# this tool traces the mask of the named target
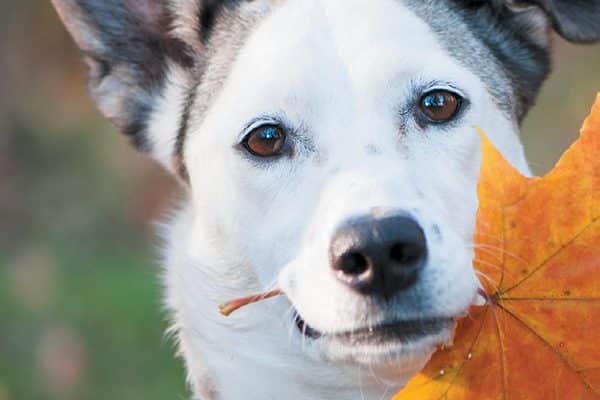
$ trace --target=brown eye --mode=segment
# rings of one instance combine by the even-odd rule
[[[243,143],[244,147],[252,154],[259,157],[273,157],[281,154],[286,142],[286,135],[280,127],[272,125],[266,125],[255,129],[246,136]]]
[[[435,90],[425,94],[420,101],[419,107],[424,116],[432,122],[437,123],[441,123],[449,121],[457,114],[461,107],[462,99],[460,96],[452,92],[444,90]]]

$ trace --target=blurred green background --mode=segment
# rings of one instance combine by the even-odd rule
[[[152,222],[162,215],[177,189],[173,182],[154,164],[137,153],[99,116],[86,96],[84,70],[75,49],[47,1],[0,1],[0,400],[107,399],[169,399],[185,397],[184,373],[178,361],[174,359],[171,344],[163,335],[166,324],[161,302],[155,239]],[[545,86],[537,106],[525,123],[523,138],[532,164],[537,173],[546,172],[574,138],[600,87],[600,46],[575,47],[557,40],[555,74]]]

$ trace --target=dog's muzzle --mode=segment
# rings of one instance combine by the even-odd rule
[[[427,260],[427,240],[423,229],[414,219],[404,214],[380,217],[370,215],[352,219],[346,222],[335,231],[330,246],[330,266],[336,279],[362,296],[375,298],[387,304],[395,296],[415,285]],[[346,344],[355,345],[360,343],[409,342],[430,335],[435,335],[452,328],[454,318],[433,318],[418,320],[393,320],[376,325],[345,332],[323,333],[308,325],[299,314],[295,314],[295,323],[303,335],[312,339],[327,337]]]

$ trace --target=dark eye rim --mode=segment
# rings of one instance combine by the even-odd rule
[[[256,158],[265,160],[278,158],[284,155],[288,146],[289,135],[285,127],[278,123],[274,122],[266,122],[259,125],[254,126],[246,132],[240,144],[246,153]],[[281,148],[277,153],[270,155],[263,155],[258,153],[253,150],[249,144],[252,135],[266,128],[274,128],[278,130],[283,136],[284,143]]]
[[[418,99],[417,108],[419,115],[420,119],[421,119],[428,124],[435,125],[442,125],[451,123],[459,118],[468,102],[464,95],[458,91],[451,88],[443,87],[437,87],[426,90],[422,93]],[[427,114],[423,112],[421,105],[426,97],[432,94],[439,93],[439,92],[448,93],[452,95],[456,98],[457,102],[457,106],[455,111],[451,117],[447,119],[443,120],[437,120],[430,118]]]

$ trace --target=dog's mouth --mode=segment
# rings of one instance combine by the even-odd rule
[[[365,327],[352,330],[332,333],[323,333],[307,324],[305,320],[296,312],[294,316],[294,321],[297,328],[304,337],[313,340],[324,338],[332,339],[347,346],[366,345],[379,345],[389,343],[409,343],[414,342],[425,337],[431,337],[440,335],[453,329],[455,322],[455,318],[434,318],[415,320],[404,320],[381,324],[369,327]]]
[[[349,331],[331,332],[322,332],[308,325],[298,312],[294,309],[293,319],[298,330],[304,337],[313,340],[327,338],[345,346],[376,345],[392,344],[399,345],[418,342],[420,340],[445,336],[450,337],[458,317],[427,318],[412,320],[400,320],[383,323],[367,327],[360,327]],[[230,301],[219,306],[221,314],[227,316],[244,306],[270,298],[283,295],[281,290],[277,289],[268,292]],[[484,293],[481,288],[478,294]]]

